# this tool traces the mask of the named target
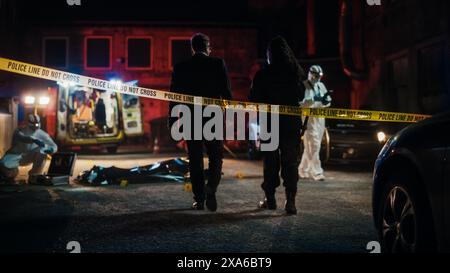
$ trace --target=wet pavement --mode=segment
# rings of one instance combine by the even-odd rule
[[[377,239],[373,226],[371,211],[371,170],[349,166],[331,166],[326,168],[327,181],[323,182],[301,180],[297,200],[298,216],[286,216],[283,210],[284,196],[282,187],[277,194],[279,209],[275,211],[262,211],[257,208],[257,203],[263,195],[259,185],[262,181],[262,162],[232,159],[225,159],[223,179],[217,194],[219,207],[217,213],[191,211],[192,193],[187,191],[183,183],[171,182],[121,186],[87,187],[74,184],[64,187],[45,187],[22,185],[0,186],[0,252],[66,252],[67,242],[76,241],[80,243],[82,252],[139,252],[152,253],[187,252],[302,253],[353,253],[366,252],[366,244]],[[83,155],[79,157],[75,169],[75,175],[95,165],[122,167],[126,168],[149,164],[177,156],[178,155],[122,154],[97,156]],[[26,169],[21,169],[21,175],[25,177]]]

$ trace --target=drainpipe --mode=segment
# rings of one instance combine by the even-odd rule
[[[352,0],[342,0],[340,8],[339,29],[340,58],[344,72],[346,75],[355,80],[361,81],[366,79],[368,74],[367,69],[367,62],[366,57],[364,53],[364,38],[362,33],[360,33],[361,41],[360,40],[361,47],[360,51],[361,57],[363,61],[363,69],[357,69],[354,63],[352,54],[353,50],[352,46],[353,30],[352,21],[353,17]]]
[[[307,55],[310,56],[315,56],[317,52],[316,51],[316,39],[315,18],[315,7],[314,0],[307,0],[306,6],[307,12],[307,16],[306,14],[307,20]]]

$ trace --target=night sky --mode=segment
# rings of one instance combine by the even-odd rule
[[[237,0],[218,1],[216,0],[170,0],[156,1],[152,0],[148,1],[136,0],[81,0],[81,6],[69,6],[66,0],[56,0],[36,1],[18,0],[20,10],[23,11],[22,15],[26,21],[33,21],[59,23],[74,21],[85,21],[108,20],[115,21],[119,20],[144,21],[203,21],[208,20],[221,21],[240,20],[247,16],[247,1]]]
[[[260,41],[258,55],[264,56],[267,43],[273,37],[280,35],[285,37],[299,58],[305,58],[307,41],[306,26],[306,9],[304,0],[156,0],[143,1],[139,0],[81,0],[81,6],[69,6],[66,0],[45,0],[39,1],[17,0],[16,21],[20,23],[16,27],[45,26],[70,26],[80,23],[111,25],[115,23],[120,24],[124,22],[142,24],[181,25],[185,23],[190,26],[201,25],[216,25],[249,26],[258,28]],[[316,10],[317,38],[317,57],[334,57],[338,56],[337,24],[338,20],[338,0],[316,0],[317,7],[323,7]]]

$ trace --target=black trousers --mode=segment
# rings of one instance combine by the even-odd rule
[[[301,141],[299,132],[287,133],[280,132],[280,140],[279,147],[277,150],[269,152],[263,152],[264,174],[264,180],[261,186],[265,193],[269,195],[275,194],[276,188],[280,186],[280,169],[281,171],[281,175],[286,192],[297,193],[297,185],[299,178],[298,170],[300,162],[301,152]]]
[[[215,194],[221,178],[223,158],[223,141],[214,140],[212,141],[193,140],[187,141],[189,161],[189,166],[191,182],[195,201],[202,202],[205,200],[205,194]],[[205,145],[209,161],[207,177],[208,182],[205,188],[205,178],[203,158],[203,148]]]

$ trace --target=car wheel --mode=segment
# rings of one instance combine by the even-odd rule
[[[417,190],[416,178],[409,174],[401,172],[402,175],[396,175],[391,177],[385,188],[381,199],[379,203],[380,209],[380,217],[378,217],[378,227],[380,242],[384,253],[408,253],[427,252],[433,250],[433,227],[431,215],[431,211],[429,210],[422,192]]]

